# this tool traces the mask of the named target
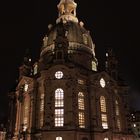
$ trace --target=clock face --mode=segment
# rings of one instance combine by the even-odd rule
[[[59,43],[58,46],[60,49],[62,46],[62,44]]]
[[[104,79],[102,77],[100,80],[100,84],[102,88],[104,88],[106,84]]]

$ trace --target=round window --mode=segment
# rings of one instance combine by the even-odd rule
[[[63,76],[63,72],[62,71],[58,71],[55,73],[55,77],[58,79],[61,79]]]

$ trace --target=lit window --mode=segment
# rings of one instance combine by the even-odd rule
[[[55,90],[55,126],[58,127],[62,127],[64,124],[64,108],[63,110],[64,106],[64,91],[60,88],[59,88]]]
[[[85,128],[85,115],[84,111],[85,107],[84,102],[84,96],[83,92],[79,92],[78,95],[78,102],[79,116],[79,127],[81,128]]]
[[[107,116],[106,114],[101,114],[102,124],[103,129],[108,129]]]
[[[81,92],[79,92],[78,95],[78,109],[83,110],[84,110],[84,94]]]
[[[117,126],[120,132],[121,128],[120,119],[118,117],[117,120]]]
[[[116,107],[116,115],[119,116],[119,110],[118,101],[117,100],[115,101]]]
[[[58,79],[61,79],[63,76],[63,72],[62,71],[58,71],[55,73],[55,77]]]
[[[38,72],[38,66],[39,65],[35,64],[33,73],[34,73],[35,76]]]
[[[41,94],[40,101],[40,111],[43,111],[44,109],[44,94]]]
[[[62,137],[56,137],[56,140],[62,140]]]
[[[88,35],[87,34],[83,34],[83,38],[84,44],[86,44],[87,46],[88,42]]]
[[[103,122],[107,122],[107,115],[105,114],[103,114],[101,115],[102,119]]]
[[[78,79],[78,84],[84,85],[82,84],[84,84],[84,80],[80,79]]]
[[[103,89],[105,86],[105,81],[102,77],[100,80],[100,84]]]
[[[106,57],[108,57],[108,53],[106,53]]]
[[[40,127],[44,126],[43,125],[44,115],[44,94],[42,93],[40,97]]]
[[[27,92],[28,88],[28,84],[25,84],[24,87],[24,91]]]
[[[135,119],[135,116],[133,116],[133,119]]]
[[[103,129],[108,129],[108,123],[106,109],[106,101],[104,96],[101,96],[100,99],[101,115],[101,117],[102,125]]]
[[[108,67],[108,61],[105,61],[105,65],[107,69]]]
[[[92,69],[93,71],[97,71],[97,66],[95,62],[93,60],[92,63]]]
[[[55,107],[63,107],[64,105],[64,99],[63,101],[64,97],[64,91],[63,90],[59,88],[59,90],[58,88],[55,92]]]
[[[102,122],[102,125],[103,129],[108,129],[108,126],[107,122]]]
[[[85,121],[84,112],[79,112],[79,127],[81,128],[85,128]]]
[[[25,131],[26,130],[28,126],[29,116],[29,99],[28,101],[25,97],[24,104],[24,109],[23,114],[24,112],[23,117],[24,115],[23,120],[23,130]]]
[[[116,123],[117,127],[119,130],[120,132],[121,128],[120,117],[119,109],[119,105],[117,99],[115,102],[115,107],[116,119]]]
[[[133,127],[136,127],[136,124],[133,124]]]
[[[101,111],[102,112],[106,112],[106,103],[105,98],[106,97],[102,96],[100,98]]]
[[[55,125],[56,127],[60,127],[64,125],[64,109],[55,109]]]

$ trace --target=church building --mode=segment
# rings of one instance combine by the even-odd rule
[[[98,71],[98,61],[95,55],[95,45],[90,35],[89,31],[85,29],[83,22],[80,22],[76,16],[76,12],[77,4],[72,0],[60,0],[57,6],[59,13],[55,25],[48,25],[48,31],[43,40],[43,44],[40,53],[40,57],[38,61],[34,63],[32,62],[31,58],[26,56],[24,59],[24,63],[19,69],[19,75],[18,84],[14,92],[9,93],[10,102],[9,103],[10,108],[9,117],[9,128],[7,137],[11,140],[133,140],[133,136],[129,130],[129,123],[127,119],[128,111],[126,100],[126,96],[128,92],[128,86],[119,83],[117,76],[117,61],[110,49],[106,54],[106,69],[103,71]]]

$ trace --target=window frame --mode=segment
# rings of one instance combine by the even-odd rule
[[[101,95],[100,98],[100,106],[101,116],[101,120],[102,128],[104,129],[108,129],[108,117],[107,113],[106,100],[105,96]]]
[[[55,127],[63,127],[64,125],[64,90],[60,88],[57,88],[55,91],[55,101],[54,105],[55,109],[54,112],[55,116],[54,123]]]

